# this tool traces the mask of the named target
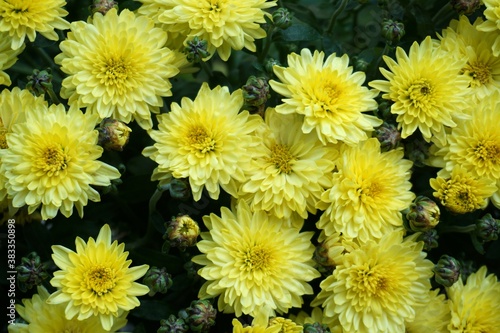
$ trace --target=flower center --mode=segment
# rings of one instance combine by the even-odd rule
[[[267,271],[271,265],[272,257],[271,253],[261,245],[254,245],[246,250],[242,255],[243,259],[243,269],[250,272],[255,271]]]
[[[336,82],[329,77],[334,73],[317,73],[313,75],[314,79],[308,89],[307,93],[310,97],[312,102],[315,106],[315,116],[320,117],[327,117],[332,115],[337,110],[339,102],[339,98],[341,97],[341,90]]]
[[[86,289],[91,290],[99,296],[103,296],[105,294],[109,292],[115,287],[116,283],[116,274],[114,270],[108,267],[105,267],[101,265],[96,265],[89,270],[86,274],[84,281]]]
[[[43,148],[40,153],[36,163],[37,167],[49,176],[58,175],[60,171],[62,171],[66,169],[68,165],[68,158],[66,154],[61,146],[56,144],[52,144]]]
[[[492,141],[487,141],[486,140],[477,143],[472,149],[473,154],[477,161],[483,162],[492,161],[497,161],[500,157],[500,148]]]
[[[289,174],[293,171],[292,167],[295,160],[295,157],[291,154],[287,145],[279,144],[274,144],[271,148],[271,156],[266,160],[275,166],[279,173]]]
[[[487,65],[480,63],[473,64],[467,64],[463,71],[464,73],[472,78],[471,86],[476,87],[484,85],[491,81],[491,69]]]
[[[130,72],[129,66],[126,62],[122,57],[110,57],[104,61],[100,68],[100,72],[97,76],[105,86],[122,86],[127,79]]]
[[[411,84],[407,91],[407,96],[410,102],[414,107],[419,109],[423,108],[425,109],[429,108],[431,103],[433,99],[433,88],[429,82],[425,79],[417,80]]]
[[[187,136],[187,142],[189,146],[196,151],[203,154],[216,150],[216,142],[207,130],[207,129],[201,126],[194,126],[189,132]]]
[[[376,198],[379,197],[383,190],[382,186],[377,182],[367,181],[365,181],[358,190],[359,196],[361,200],[365,203],[368,201],[371,201]]]
[[[368,298],[373,297],[380,297],[390,290],[390,279],[387,275],[386,269],[378,266],[372,267],[367,263],[352,270],[350,275],[352,282],[357,290],[358,295],[363,295]]]
[[[7,141],[6,141],[7,127],[6,129],[1,118],[0,119],[0,149],[4,149],[8,148]]]
[[[462,214],[474,211],[480,207],[480,203],[473,190],[468,184],[462,184],[456,181],[450,180],[447,181],[447,188],[444,193],[442,200],[442,204],[453,212]]]

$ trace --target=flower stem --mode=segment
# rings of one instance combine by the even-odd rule
[[[444,6],[440,8],[438,12],[433,16],[432,21],[437,27],[441,26],[445,21],[448,21],[453,13],[451,4],[448,1]]]
[[[267,38],[264,39],[264,46],[258,57],[259,64],[260,63],[262,63],[267,55],[269,51],[270,47],[272,43],[271,42],[272,37],[275,30],[275,28],[272,24],[267,32]]]
[[[202,60],[198,63],[200,63],[200,67],[201,67],[203,71],[207,72],[206,73],[209,77],[213,77],[213,72],[212,70],[205,61]]]
[[[329,23],[325,32],[328,34],[331,34],[333,29],[334,28],[337,17],[342,13],[346,6],[348,2],[348,0],[342,0],[339,6],[332,15],[332,16],[330,19]]]
[[[475,223],[470,225],[466,226],[448,226],[440,227],[439,229],[439,233],[453,233],[451,232],[458,233],[470,233],[474,231],[475,231],[476,227]]]

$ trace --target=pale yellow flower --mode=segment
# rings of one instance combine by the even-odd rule
[[[7,32],[0,32],[0,85],[10,86],[12,83],[8,74],[3,71],[13,66],[17,60],[17,56],[25,49],[25,45],[23,44],[15,50],[11,48],[11,38]]]
[[[255,324],[257,325],[249,325],[244,327],[241,322],[237,319],[236,318],[232,320],[233,329],[232,333],[279,333],[281,328],[279,325],[270,326]]]
[[[406,322],[405,329],[405,333],[449,333],[447,327],[451,319],[450,312],[449,303],[444,294],[439,294],[440,289],[436,289],[429,292],[429,297],[428,302],[421,306],[415,308],[415,316],[414,320],[410,322]]]
[[[483,13],[486,18],[486,21],[476,27],[479,31],[492,32],[497,32],[500,28],[500,0],[482,0],[486,8]],[[495,56],[500,56],[500,35],[498,35],[491,47]]]

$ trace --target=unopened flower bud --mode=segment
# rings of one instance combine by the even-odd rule
[[[274,72],[273,67],[276,66],[281,66],[281,64],[278,59],[270,58],[265,61],[264,66],[266,72],[272,75]]]
[[[440,210],[438,205],[432,200],[425,196],[418,196],[413,202],[410,206],[405,216],[408,221],[410,228],[414,231],[422,231],[434,228],[439,222],[440,216]]]
[[[434,229],[430,229],[423,231],[419,236],[417,240],[423,242],[424,244],[424,250],[429,251],[433,249],[438,247],[438,242],[439,236],[436,230]]]
[[[405,35],[404,24],[400,22],[395,21],[387,19],[383,21],[382,26],[382,34],[388,44],[391,45],[398,43],[401,38]]]
[[[353,61],[354,67],[356,71],[361,71],[363,72],[367,70],[370,63],[363,58],[359,57],[352,57],[354,58]]]
[[[40,96],[46,93],[48,89],[53,89],[52,83],[52,79],[51,68],[46,69],[41,71],[37,69],[33,69],[33,74],[27,77],[28,81],[25,88],[35,95]]]
[[[110,10],[114,8],[118,10],[118,2],[111,0],[94,0],[91,6],[90,5],[91,16],[98,12],[104,15]]]
[[[193,301],[190,305],[186,310],[187,316],[186,322],[191,330],[191,331],[196,332],[204,333],[209,331],[211,327],[215,325],[215,319],[217,314],[217,310],[213,306],[210,301],[205,299],[206,300],[199,300]]]
[[[245,106],[250,111],[254,113],[263,112],[265,108],[265,104],[270,97],[269,89],[269,85],[265,77],[260,77],[250,76],[246,83],[242,88],[243,95],[245,102]]]
[[[200,233],[200,230],[198,224],[192,218],[187,215],[181,215],[172,218],[170,222],[165,223],[166,231],[163,237],[168,242],[170,247],[178,247],[182,252],[188,247],[194,246]]]
[[[170,315],[168,319],[164,321],[164,319],[160,321],[160,327],[157,331],[157,333],[185,333],[189,331],[189,326],[185,323],[184,319],[176,317],[175,315]]]
[[[210,57],[210,53],[208,51],[208,44],[206,40],[199,39],[196,35],[192,40],[186,42],[186,46],[184,50],[186,57],[189,62],[196,63],[200,62],[209,57]]]
[[[172,286],[173,283],[171,275],[167,273],[165,268],[160,269],[153,266],[146,273],[143,279],[143,283],[150,288],[149,296],[153,296],[158,292],[163,294],[167,293],[168,289]]]
[[[30,252],[27,256],[22,258],[20,265],[16,267],[18,284],[20,290],[24,292],[36,286],[40,285],[43,281],[49,277],[45,266],[36,252]]]
[[[401,139],[401,134],[395,125],[385,122],[382,125],[375,129],[374,133],[376,138],[379,140],[381,149],[383,151],[388,151],[396,148],[399,146]]]
[[[429,154],[429,150],[430,144],[424,141],[426,140],[419,138],[417,138],[405,144],[405,156],[413,162],[414,166],[419,167],[425,167],[424,161],[428,158]]]
[[[110,118],[104,118],[97,129],[99,133],[98,144],[107,150],[122,151],[124,147],[129,141],[130,134],[132,130],[122,122],[118,120]]]
[[[475,232],[478,239],[484,242],[488,242],[490,241],[497,240],[500,232],[500,220],[494,219],[491,214],[488,213],[481,218],[476,221],[476,228]]]
[[[317,269],[323,274],[328,275],[332,273],[335,267],[335,264],[331,259],[328,254],[328,247],[327,247],[325,242],[322,242],[316,246],[313,257],[314,260],[318,265]]]
[[[186,178],[174,178],[170,181],[168,189],[171,197],[177,199],[186,199],[190,197],[191,193],[191,189],[189,184],[189,180]]]
[[[476,11],[481,5],[481,1],[479,0],[451,0],[450,3],[454,10],[460,15],[470,15]]]
[[[331,332],[329,328],[326,324],[322,324],[318,322],[314,322],[316,323],[305,323],[303,326],[303,332],[306,333],[322,333]]]
[[[460,263],[454,258],[450,256],[446,255],[442,255],[438,262],[434,268],[435,278],[436,282],[446,287],[450,287],[459,279],[461,270]]]
[[[274,25],[279,28],[284,30],[285,29],[286,29],[292,25],[292,15],[288,9],[284,8],[278,8],[277,10],[273,12],[272,16]]]

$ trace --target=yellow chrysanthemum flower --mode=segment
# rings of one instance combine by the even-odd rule
[[[451,312],[451,321],[448,326],[448,332],[453,333],[471,332],[494,333],[500,332],[500,283],[494,274],[487,275],[487,270],[486,266],[482,266],[477,272],[470,275],[464,285],[461,279],[451,286],[447,290]]]
[[[468,91],[478,100],[482,99],[494,92],[500,90],[500,57],[492,55],[491,46],[500,35],[500,29],[493,32],[485,32],[479,31],[475,28],[484,21],[480,18],[476,19],[473,25],[469,22],[469,18],[463,14],[459,21],[452,20],[449,27],[443,31],[440,44],[442,48],[458,59],[466,58],[467,62],[461,71],[469,78],[469,87]]]
[[[197,245],[202,254],[194,257],[193,262],[203,266],[197,273],[207,280],[199,292],[200,299],[218,297],[218,307],[221,312],[234,313],[238,316],[246,314],[261,318],[275,316],[276,312],[282,313],[293,307],[299,307],[303,304],[302,295],[313,293],[312,287],[307,283],[320,275],[314,268],[312,258],[314,247],[311,242],[312,232],[300,232],[295,228],[286,226],[282,221],[261,211],[253,214],[245,201],[239,201],[235,213],[223,206],[220,217],[214,214],[202,218],[209,231],[201,234],[203,239]]]
[[[119,14],[116,9],[112,9],[105,15],[96,12],[91,23],[81,21],[73,22],[67,39],[61,42],[60,47],[63,52],[55,57],[55,62],[61,65],[61,70],[70,76],[62,81],[61,97],[69,98],[70,108],[86,108],[87,113],[98,114],[100,118],[112,117],[128,124],[133,118],[143,129],[150,129],[152,125],[151,112],[159,114],[159,109],[163,104],[162,96],[171,96],[171,84],[169,79],[180,72],[175,65],[177,60],[172,51],[164,46],[168,35],[159,28],[155,28],[153,22],[144,16],[138,16],[126,9]]]
[[[432,38],[428,37],[420,44],[414,42],[407,55],[403,49],[398,47],[396,51],[396,61],[387,56],[382,57],[390,70],[379,68],[386,80],[379,80],[371,81],[369,85],[384,93],[383,98],[394,102],[390,112],[397,115],[398,128],[402,129],[401,136],[405,139],[419,129],[427,143],[433,136],[443,142],[446,127],[456,127],[455,118],[460,116],[461,109],[465,107],[466,94],[469,83],[469,78],[459,72],[465,67],[465,59],[457,60],[452,54],[434,46]]]
[[[233,329],[232,333],[279,333],[281,328],[280,325],[269,326],[261,325],[256,324],[256,325],[247,326],[243,327],[242,323],[237,319],[236,318],[232,320]]]
[[[381,153],[380,144],[376,138],[372,138],[353,147],[346,145],[340,146],[340,156],[337,163],[336,171],[333,175],[333,187],[323,193],[317,207],[325,211],[316,226],[324,231],[327,237],[338,231],[348,238],[358,238],[363,242],[373,237],[379,238],[394,228],[402,226],[402,216],[400,212],[409,206],[415,197],[414,193],[410,191],[412,186],[410,181],[412,162],[403,158],[403,149],[397,149]]]
[[[321,290],[311,306],[323,305],[325,317],[332,321],[338,319],[343,328],[347,332],[367,333],[382,332],[405,332],[405,321],[413,321],[415,314],[415,308],[426,303],[429,294],[433,263],[425,258],[426,254],[422,252],[423,242],[415,242],[416,234],[404,239],[402,231],[392,231],[379,240],[370,240],[351,252],[345,254],[342,264],[336,267],[332,274],[320,283]]]
[[[315,205],[326,188],[331,187],[331,174],[334,167],[333,160],[337,158],[338,152],[334,147],[324,147],[315,134],[303,134],[300,129],[302,122],[299,115],[285,115],[277,114],[274,109],[270,108],[265,112],[265,126],[256,132],[261,143],[252,152],[251,166],[247,174],[248,180],[242,185],[239,195],[246,200],[252,210],[263,210],[280,218],[289,219],[295,214],[299,215],[302,219],[306,219],[309,213],[316,213]]]
[[[164,24],[170,33],[178,33],[184,37],[184,44],[195,36],[208,42],[208,51],[213,55],[216,50],[221,59],[225,61],[229,58],[232,50],[240,50],[245,48],[255,53],[256,49],[254,41],[266,37],[266,31],[259,26],[266,22],[265,17],[271,17],[264,9],[276,6],[276,0],[249,0],[245,1],[231,0],[211,0],[207,1],[185,0],[165,0],[153,6],[161,10],[157,18],[160,23]]]
[[[318,307],[314,307],[310,314],[302,310],[296,316],[292,314],[288,317],[292,320],[298,324],[304,326],[304,324],[311,324],[318,323],[322,324],[327,325],[331,333],[343,333],[343,330],[338,320],[332,323],[332,320],[325,318],[323,312],[322,308]]]
[[[488,203],[488,198],[492,196],[498,189],[494,182],[492,183],[490,179],[484,178],[476,178],[458,164],[452,171],[449,178],[444,178],[438,172],[438,178],[430,178],[430,185],[435,191],[432,195],[440,200],[441,204],[453,213],[462,214],[472,212],[476,210],[485,208]]]
[[[486,8],[483,13],[486,19],[486,21],[477,26],[477,30],[481,31],[490,32],[497,32],[500,28],[500,0],[482,0]],[[500,35],[498,35],[491,47],[495,56],[500,56]]]
[[[24,50],[25,46],[24,44],[18,48],[14,50],[11,47],[11,37],[9,37],[8,33],[4,32],[0,32],[0,85],[10,86],[12,82],[11,81],[9,75],[2,70],[4,70],[9,68],[14,65],[17,60],[17,56]]]
[[[299,325],[292,321],[292,320],[281,317],[274,317],[269,320],[269,322],[268,326],[270,327],[275,326],[279,326],[280,328],[279,333],[302,333],[303,331],[303,327]]]
[[[414,320],[410,322],[406,322],[406,333],[450,333],[447,329],[451,317],[449,305],[444,294],[439,294],[439,289],[436,289],[429,292],[429,298],[428,302],[421,306],[415,308],[415,316]]]
[[[254,140],[252,136],[253,131],[262,124],[262,119],[256,115],[250,115],[247,111],[239,112],[244,102],[241,89],[230,94],[228,88],[218,86],[212,90],[204,83],[195,99],[183,98],[180,105],[176,103],[171,104],[171,112],[159,115],[159,129],[148,132],[157,143],[144,149],[143,154],[151,158],[159,164],[153,173],[152,180],[168,181],[171,175],[176,178],[188,178],[195,201],[200,200],[203,188],[206,188],[211,198],[215,199],[219,197],[220,187],[233,196],[237,196],[237,182],[243,182],[246,178],[244,172],[250,163],[250,156],[248,150]]]
[[[428,160],[427,163],[433,166],[442,168],[441,177],[450,177],[452,170],[457,166],[461,166],[474,177],[478,179],[483,178],[489,179],[491,183],[496,183],[498,190],[491,198],[496,207],[500,207],[500,132],[499,128],[500,120],[500,93],[495,92],[489,97],[482,100],[465,110],[471,117],[471,119],[458,120],[457,125],[446,137],[446,143],[435,142],[435,145],[431,147],[430,151],[431,155]]]
[[[11,134],[7,136],[8,149],[0,149],[0,156],[1,160],[0,173],[6,179],[5,187],[14,207],[30,206],[27,212],[31,213],[41,206],[42,219],[54,218],[59,210],[66,217],[72,215],[74,205],[80,216],[83,216],[83,208],[89,200],[100,201],[99,193],[89,185],[106,186],[110,185],[110,180],[119,178],[120,174],[117,169],[97,160],[101,156],[103,149],[97,145],[98,133],[94,129],[95,119],[75,109],[67,113],[63,105],[59,104],[25,113],[26,121],[13,126]]]
[[[374,99],[378,93],[361,85],[365,82],[365,75],[362,71],[353,73],[353,69],[349,65],[349,59],[347,55],[339,57],[332,53],[324,62],[325,53],[316,51],[312,55],[310,50],[304,48],[299,55],[292,52],[288,57],[288,67],[274,66],[274,73],[281,82],[273,80],[269,82],[273,90],[285,97],[282,104],[276,107],[277,112],[285,114],[297,113],[304,115],[302,129],[303,133],[309,133],[314,130],[322,143],[342,141],[352,145],[369,137],[366,132],[372,132],[373,128],[382,124],[381,119],[361,113],[378,108]]]
[[[87,243],[78,236],[75,241],[76,252],[59,245],[52,246],[52,258],[60,270],[55,272],[50,284],[59,289],[46,300],[50,304],[64,304],[66,318],[69,320],[75,318],[83,320],[97,316],[105,331],[109,331],[124,313],[140,305],[137,297],[149,293],[149,288],[134,281],[142,277],[148,271],[149,265],[143,265],[130,268],[131,260],[127,260],[128,252],[124,252],[125,243],[118,244],[116,240],[111,244],[111,228],[106,224],[101,229],[96,240],[90,237]]]
[[[66,1],[62,0],[31,0],[29,1],[19,0],[0,1],[0,32],[7,32],[11,38],[11,42],[10,47],[15,50],[23,47],[26,36],[32,43],[35,39],[37,32],[48,39],[57,41],[59,38],[54,29],[64,30],[69,28],[69,23],[63,19],[69,13],[62,8],[66,5]]]
[[[38,286],[38,292],[30,299],[23,299],[23,305],[16,305],[16,309],[19,314],[27,323],[19,323],[8,325],[8,333],[37,333],[60,332],[97,333],[108,333],[108,331],[104,330],[98,316],[92,316],[84,320],[68,319],[65,316],[65,304],[50,304],[45,301],[49,298],[49,292],[42,286]],[[126,317],[127,313],[116,319],[113,326],[110,331],[115,332],[124,326],[127,322]]]

